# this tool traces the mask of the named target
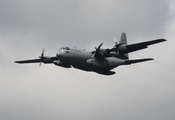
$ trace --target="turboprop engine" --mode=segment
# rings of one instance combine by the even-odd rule
[[[70,65],[61,63],[60,60],[54,60],[53,63],[54,65],[63,67],[67,68],[71,68],[71,66]]]

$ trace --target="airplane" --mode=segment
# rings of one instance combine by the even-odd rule
[[[128,54],[129,53],[143,49],[147,48],[150,45],[166,41],[166,40],[162,38],[145,42],[138,43],[127,45],[127,39],[126,35],[123,31],[119,42],[118,44],[115,38],[115,45],[111,48],[109,48],[105,49],[100,47],[104,44],[102,43],[92,51],[88,51],[75,48],[65,47],[61,47],[56,54],[56,56],[50,57],[44,56],[44,52],[45,50],[44,48],[42,52],[38,59],[34,59],[18,61],[13,62],[22,64],[29,63],[40,63],[39,66],[41,66],[41,63],[48,64],[53,64],[61,67],[68,68],[73,68],[71,67],[85,71],[89,71],[104,75],[111,75],[115,74],[115,71],[111,71],[115,68],[122,65],[129,65],[142,62],[153,60],[153,58],[136,59],[130,60]]]

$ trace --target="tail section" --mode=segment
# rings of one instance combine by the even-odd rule
[[[123,32],[122,31],[121,37],[119,43],[120,44],[121,43],[125,43],[123,44],[127,45],[127,38],[125,33]]]
[[[128,60],[125,60],[124,65],[128,65],[142,62],[153,60],[152,58],[148,58],[140,59],[129,60],[128,52],[127,54],[123,54],[127,57],[128,57]],[[124,48],[127,44],[127,38],[125,33],[123,32],[122,31],[121,37],[119,43],[120,45],[121,43],[121,47],[124,46]]]
[[[127,44],[127,40],[126,33],[122,32],[120,39],[119,44],[124,44],[125,47]],[[124,55],[129,59],[129,55],[127,54]]]

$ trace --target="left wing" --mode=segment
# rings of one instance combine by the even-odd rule
[[[124,65],[128,65],[136,63],[143,62],[147,61],[154,60],[153,58],[143,58],[145,59],[141,59],[129,60],[125,60]]]
[[[134,52],[135,51],[147,48],[150,44],[151,45],[162,42],[167,41],[164,39],[155,39],[157,40],[153,40],[145,42],[138,43],[129,45],[126,45],[126,49],[127,49],[124,53]]]

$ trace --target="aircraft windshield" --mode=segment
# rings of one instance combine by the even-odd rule
[[[68,47],[63,47],[61,48],[60,48],[58,52],[61,53],[62,52],[66,52],[70,51],[70,48]]]

